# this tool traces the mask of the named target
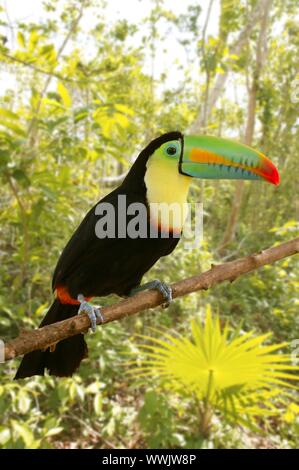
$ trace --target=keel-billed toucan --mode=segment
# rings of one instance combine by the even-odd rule
[[[122,296],[127,296],[139,289],[143,275],[155,264],[160,257],[170,254],[178,243],[182,226],[173,222],[168,237],[162,236],[163,227],[158,226],[158,236],[151,237],[149,229],[145,237],[131,238],[123,234],[119,236],[117,229],[113,237],[99,238],[95,228],[101,217],[96,210],[98,203],[87,214],[65,247],[58,261],[53,278],[53,288],[55,299],[40,326],[49,324],[72,317],[82,310],[88,314],[94,330],[97,316],[101,320],[101,312],[88,302],[91,298],[105,296],[112,293]],[[151,216],[151,203],[181,204],[185,203],[192,178],[265,180],[274,184],[279,184],[279,174],[272,162],[262,154],[244,145],[220,138],[205,136],[184,136],[179,132],[170,132],[153,140],[139,155],[121,185],[102,199],[99,203],[110,203],[115,209],[116,225],[125,209],[118,206],[119,196],[126,196],[126,207],[133,203],[143,203],[148,225],[160,223],[159,219]],[[79,334],[59,342],[54,349],[50,348],[45,351],[34,351],[25,355],[15,377],[22,378],[34,375],[43,375],[46,368],[52,376],[71,376],[83,358],[87,356],[87,347],[83,335]],[[171,301],[171,290],[164,282],[154,281],[144,286],[159,289],[167,302]]]

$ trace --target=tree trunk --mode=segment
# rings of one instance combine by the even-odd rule
[[[252,79],[252,84],[248,86],[248,96],[247,119],[244,140],[245,145],[252,145],[254,133],[256,113],[256,101],[260,78],[263,66],[265,61],[267,49],[267,30],[269,15],[273,0],[265,0],[263,14],[260,21],[260,28],[256,52],[256,61]],[[234,199],[223,239],[219,248],[218,249],[218,253],[222,255],[227,245],[234,239],[238,221],[244,193],[245,183],[244,181],[237,181],[235,185],[235,192]]]
[[[204,113],[201,105],[198,114],[190,128],[190,133],[201,133],[205,123],[208,122],[213,109],[216,105],[218,100],[222,94],[230,72],[235,61],[230,58],[226,63],[226,68],[225,73],[218,73],[215,78],[213,87],[210,89],[209,96],[207,101],[205,113]],[[256,24],[263,14],[262,12],[269,11],[273,0],[260,0],[257,4],[250,16],[249,20],[240,33],[237,39],[230,48],[229,55],[239,55],[246,44]]]

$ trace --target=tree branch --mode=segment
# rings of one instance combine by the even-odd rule
[[[174,299],[196,291],[206,290],[221,282],[228,280],[232,282],[240,276],[266,265],[295,254],[299,252],[299,236],[297,238],[254,254],[226,263],[214,266],[213,264],[211,269],[201,274],[178,282],[172,285]],[[43,349],[54,343],[58,342],[68,337],[87,331],[90,325],[87,315],[82,314],[63,321],[42,327],[42,328],[30,331],[24,331],[16,338],[5,344],[5,361],[38,349]],[[161,294],[153,290],[139,293],[116,304],[103,308],[102,313],[105,319],[104,323],[108,323],[137,313],[144,310],[155,307],[163,303]]]
[[[36,72],[44,75],[53,77],[63,81],[71,83],[75,85],[77,84],[98,83],[104,80],[99,78],[95,79],[90,79],[86,77],[83,79],[75,79],[61,75],[60,73],[54,71],[53,68],[50,70],[46,70],[38,66],[33,62],[28,62],[17,57],[13,56],[2,50],[0,50],[0,59],[2,55],[2,57],[6,59],[11,63],[16,63],[24,66],[30,68]]]

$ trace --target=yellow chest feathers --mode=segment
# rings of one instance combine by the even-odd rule
[[[145,175],[145,183],[147,191],[147,200],[149,204],[151,222],[155,225],[159,226],[164,230],[177,231],[181,231],[188,212],[187,199],[189,189],[192,178],[180,174],[178,171],[177,163],[162,159],[158,160],[150,158],[147,164],[147,169]]]

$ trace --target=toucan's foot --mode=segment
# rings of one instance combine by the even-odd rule
[[[167,284],[161,281],[156,279],[157,280],[150,281],[142,285],[132,289],[130,292],[130,296],[135,294],[144,290],[153,289],[155,289],[159,291],[162,295],[166,302],[165,301],[164,307],[168,307],[169,305],[172,301],[173,300],[172,295],[172,291],[171,287],[167,285]]]
[[[85,300],[83,295],[79,294],[77,298],[80,303],[80,308],[79,306],[78,314],[83,313],[87,313],[88,317],[89,317],[92,331],[95,332],[96,330],[97,322],[98,318],[102,323],[104,322],[104,318],[99,307],[95,306],[94,306]]]
[[[55,343],[51,343],[53,344],[49,345],[42,349],[43,352],[45,352],[49,349],[50,352],[52,353],[56,350],[57,342]]]

